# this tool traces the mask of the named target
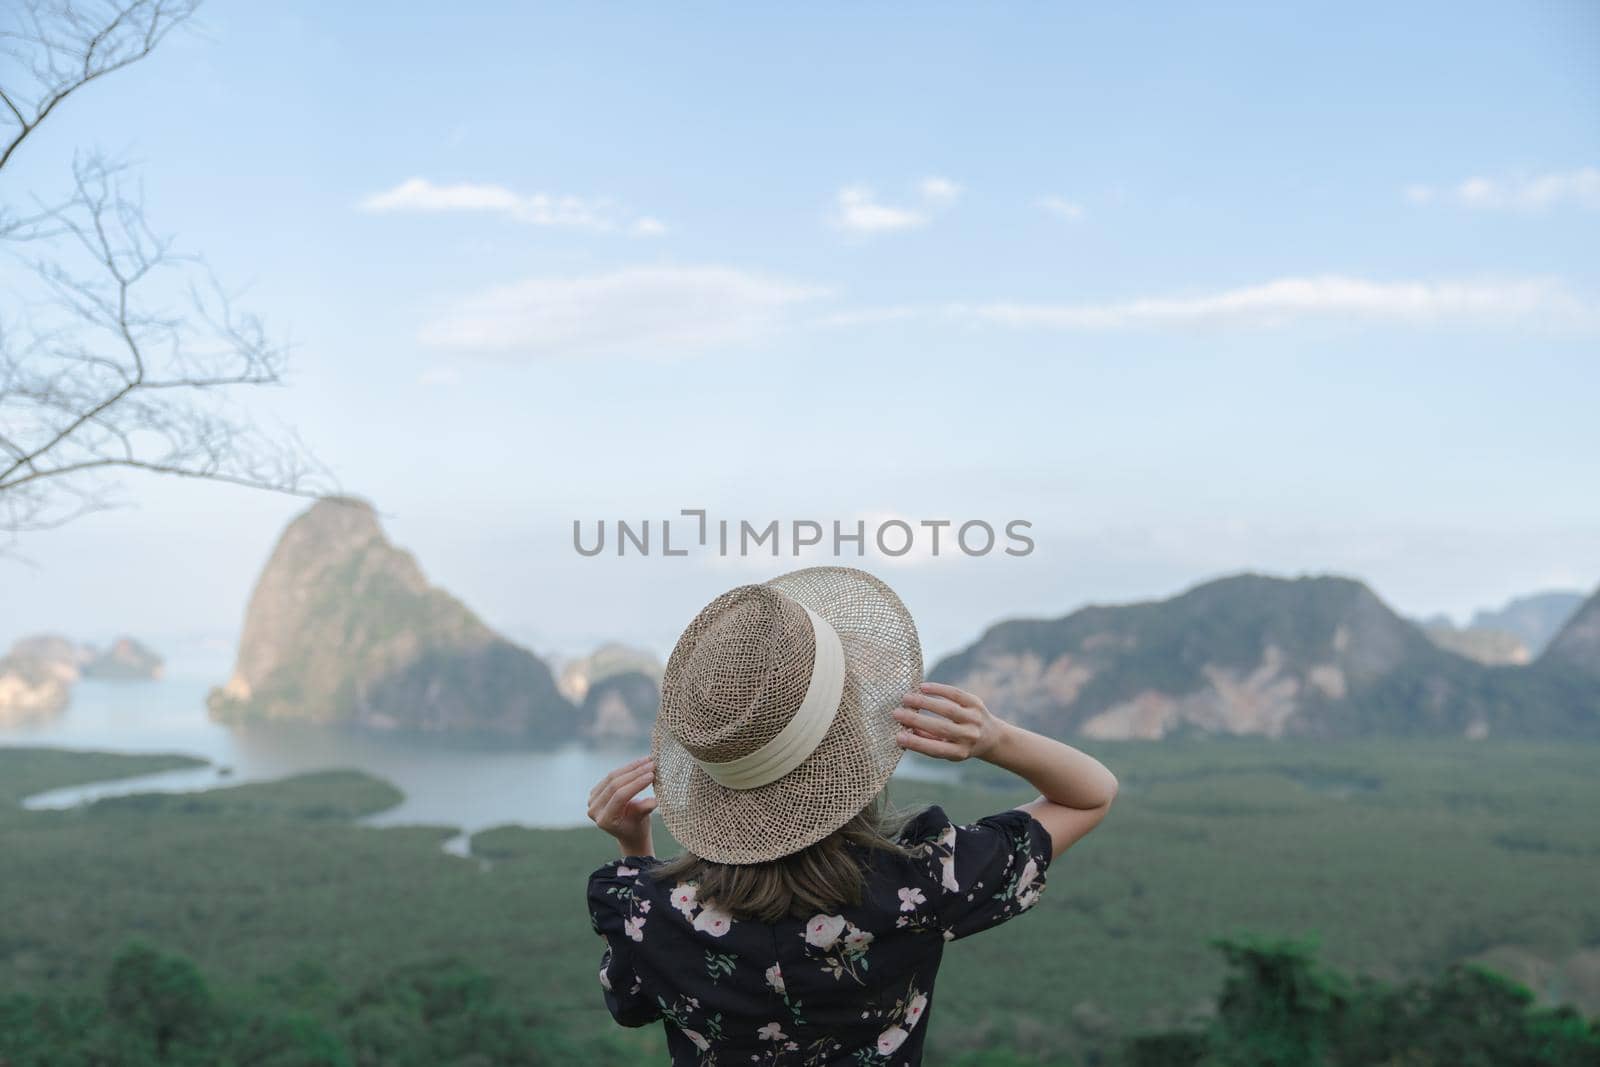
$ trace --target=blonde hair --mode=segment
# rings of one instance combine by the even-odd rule
[[[866,807],[842,827],[810,846],[776,859],[748,864],[716,863],[685,852],[655,869],[655,879],[665,882],[694,881],[700,900],[722,908],[737,918],[774,922],[787,917],[805,918],[820,913],[830,913],[861,902],[871,854],[877,850],[904,856],[908,851],[897,839],[909,815],[893,808],[881,792]]]

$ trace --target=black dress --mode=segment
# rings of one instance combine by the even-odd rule
[[[874,851],[866,893],[860,907],[770,924],[737,918],[697,900],[694,884],[658,884],[650,873],[661,861],[633,856],[606,864],[590,876],[587,901],[594,927],[607,941],[599,977],[607,1006],[619,1024],[636,1027],[663,1020],[674,1067],[731,1067],[751,1064],[796,1067],[847,1064],[919,1065],[937,972],[946,942],[988,929],[1030,908],[1039,897],[1053,849],[1047,830],[1027,812],[1015,808],[957,828],[936,805],[911,819],[900,839],[913,850],[910,858]]]

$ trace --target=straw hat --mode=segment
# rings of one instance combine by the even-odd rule
[[[679,638],[665,669],[653,739],[657,809],[669,832],[692,854],[718,863],[747,864],[779,858],[821,840],[857,815],[887,783],[903,752],[895,740],[900,727],[890,712],[922,679],[921,647],[913,619],[896,594],[872,574],[846,567],[812,567],[723,593],[702,610]]]

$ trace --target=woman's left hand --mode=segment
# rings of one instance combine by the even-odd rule
[[[645,756],[613,770],[592,789],[589,796],[588,817],[601,829],[616,839],[624,856],[653,856],[650,815],[657,805],[656,797],[637,798],[637,794],[652,784],[654,768],[652,757]]]

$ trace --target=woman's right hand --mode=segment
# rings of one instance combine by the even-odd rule
[[[901,747],[940,759],[957,762],[972,758],[985,759],[999,742],[1007,727],[1005,722],[993,715],[979,697],[958,687],[924,681],[917,689],[907,694],[893,715],[903,728],[896,739]]]
[[[650,756],[644,756],[615,769],[592,788],[588,802],[588,817],[601,829],[616,839],[624,857],[653,855],[650,816],[657,803],[655,796],[638,798],[638,794],[653,784],[654,763]]]

